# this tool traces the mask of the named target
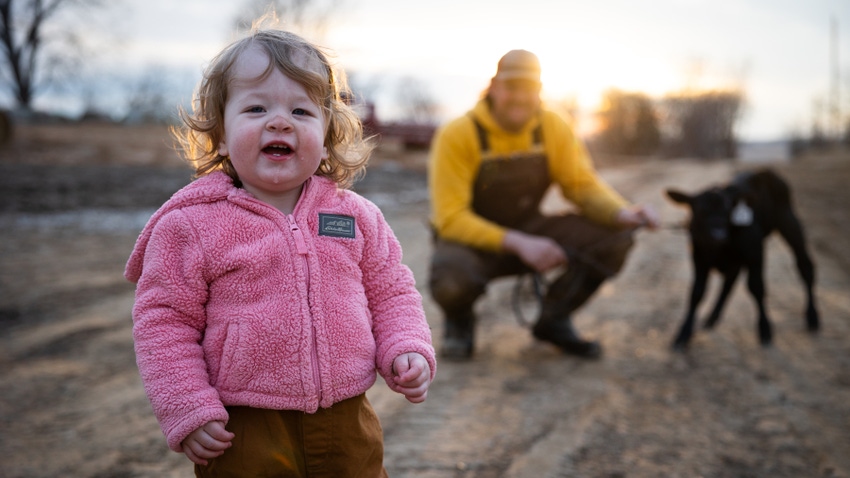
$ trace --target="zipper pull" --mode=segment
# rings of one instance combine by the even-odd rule
[[[303,234],[301,230],[295,221],[294,216],[288,216],[291,231],[295,240],[297,252],[300,254],[307,254],[308,250],[304,238]]]

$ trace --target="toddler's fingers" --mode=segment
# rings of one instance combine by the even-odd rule
[[[220,421],[214,421],[208,423],[204,428],[208,435],[215,440],[220,442],[224,442],[228,444],[236,435],[226,429],[224,423]]]
[[[417,362],[409,363],[409,368],[403,373],[395,377],[396,384],[408,384],[421,383],[425,374],[425,370],[426,366]]]
[[[396,377],[400,377],[406,374],[410,369],[410,362],[409,357],[405,354],[397,357],[394,361],[393,366],[393,370]]]
[[[414,393],[405,394],[405,398],[412,403],[421,403],[425,401],[427,397],[427,389],[423,391]]]
[[[207,461],[200,458],[195,455],[194,453],[187,449],[184,452],[187,458],[192,462],[198,465],[206,466],[208,463]]]

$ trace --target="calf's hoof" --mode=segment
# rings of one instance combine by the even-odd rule
[[[671,345],[671,348],[675,351],[679,352],[683,352],[687,350],[690,341],[693,334],[692,328],[687,327],[683,327],[679,331]]]
[[[759,340],[760,344],[764,347],[769,347],[772,343],[772,339],[773,335],[772,328],[768,325],[764,325],[759,327]]]
[[[809,332],[814,333],[820,330],[820,324],[819,315],[816,309],[812,309],[807,312],[806,318],[807,328]]]
[[[689,342],[680,340],[676,339],[671,345],[671,349],[675,352],[679,353],[683,353],[687,351],[688,347],[688,343]]]

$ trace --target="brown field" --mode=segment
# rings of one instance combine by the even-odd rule
[[[755,310],[742,282],[734,294],[716,330],[698,332],[687,354],[672,353],[668,347],[683,314],[691,279],[687,237],[680,228],[638,233],[636,246],[623,272],[575,317],[580,331],[603,342],[604,358],[590,362],[561,355],[551,347],[534,341],[513,316],[510,305],[512,281],[497,282],[478,306],[480,314],[476,357],[467,363],[441,362],[427,402],[414,407],[379,383],[368,393],[384,425],[387,470],[396,477],[850,477],[850,153],[815,155],[775,166],[791,184],[818,269],[818,297],[824,330],[814,337],[804,331],[803,297],[790,252],[777,237],[769,239],[766,276],[769,309],[775,326],[775,346],[760,348],[755,335]],[[191,464],[183,456],[169,451],[144,395],[134,361],[130,314],[134,288],[122,278],[123,266],[141,226],[157,206],[188,180],[189,170],[178,161],[165,128],[92,125],[18,126],[14,140],[0,151],[0,477],[192,477]],[[441,318],[425,289],[429,248],[423,152],[408,153],[388,145],[379,150],[367,176],[356,188],[381,206],[405,248],[405,259],[417,277],[437,346],[442,332]],[[686,213],[663,199],[662,191],[670,186],[693,190],[728,179],[745,166],[731,161],[631,160],[599,168],[605,178],[632,200],[654,204],[668,226],[682,223]]]

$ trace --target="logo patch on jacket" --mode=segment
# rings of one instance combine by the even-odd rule
[[[355,238],[355,219],[350,216],[331,214],[327,214],[319,213],[319,235],[324,236],[346,238]]]

